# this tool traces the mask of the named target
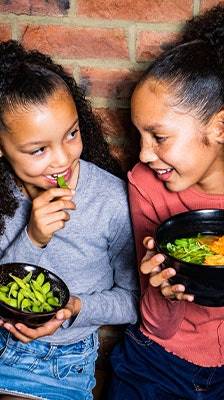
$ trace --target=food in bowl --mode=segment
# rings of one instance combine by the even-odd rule
[[[216,209],[203,209],[199,210],[189,211],[177,214],[169,218],[160,224],[155,233],[155,245],[158,253],[162,253],[165,257],[162,268],[173,267],[177,274],[169,280],[171,284],[184,284],[186,293],[194,294],[194,302],[201,305],[216,307],[224,306],[224,265],[222,251],[223,253],[224,231],[224,210]],[[178,252],[181,243],[182,248],[188,250],[188,254],[178,254],[173,247],[171,252],[169,243],[174,246],[176,239],[178,242]],[[194,255],[196,239],[199,242],[200,237],[203,237],[201,245],[202,250],[199,257],[198,251]],[[189,247],[192,246],[192,251],[189,255]],[[203,246],[211,246],[209,250]],[[188,242],[188,246],[186,246],[186,238]],[[206,256],[206,265],[204,263]]]
[[[189,237],[177,239],[172,242],[168,242],[165,246],[168,251],[170,255],[178,259],[193,263],[207,265],[224,265],[224,236],[198,234],[196,237]]]
[[[25,263],[15,263],[1,264],[0,267],[0,287],[3,288],[0,297],[0,317],[5,321],[9,321],[13,324],[19,322],[34,328],[40,326],[53,318],[58,310],[65,307],[68,302],[70,295],[69,290],[65,282],[58,276],[52,272],[42,267],[36,265]],[[35,298],[29,286],[29,288],[24,295],[24,291],[22,291],[23,297],[21,302],[20,288],[24,290],[28,288],[27,283],[32,283],[32,285],[35,290]],[[10,301],[2,301],[8,298],[12,299]],[[15,282],[19,288],[14,291],[16,287]],[[33,299],[33,303],[29,301]],[[26,297],[27,293],[30,295]],[[14,285],[12,289],[10,287]]]
[[[28,312],[35,312],[52,311],[56,307],[60,307],[60,302],[58,297],[54,295],[50,281],[48,280],[43,272],[39,273],[36,279],[32,279],[32,271],[30,271],[23,279],[10,273],[8,275],[12,278],[7,285],[0,285],[0,301],[5,303],[12,307]]]

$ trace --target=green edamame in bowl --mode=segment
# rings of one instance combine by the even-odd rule
[[[52,318],[60,308],[64,308],[68,301],[70,294],[67,286],[59,276],[39,266],[23,263],[10,263],[0,265],[0,318],[13,322],[11,323],[21,322],[31,327],[36,327],[43,324]]]

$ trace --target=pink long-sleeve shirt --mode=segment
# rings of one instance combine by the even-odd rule
[[[188,361],[200,366],[213,367],[224,365],[224,307],[206,307],[184,301],[172,301],[162,296],[160,289],[149,286],[148,276],[140,273],[141,295],[140,308],[142,319],[140,328],[144,335],[158,343],[168,351]],[[130,204],[136,243],[137,256],[139,263],[145,254],[145,249],[142,243],[145,236],[153,236],[157,226],[166,219],[175,214],[195,209],[212,208],[224,209],[224,195],[207,194],[190,188],[180,192],[169,192],[163,183],[155,177],[152,171],[145,165],[139,162],[128,175],[129,183]]]

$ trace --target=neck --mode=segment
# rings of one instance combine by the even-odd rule
[[[210,180],[211,179],[206,180],[206,178],[204,181],[194,185],[193,186],[196,190],[204,193],[211,194],[223,195],[224,193],[224,177],[221,173],[221,176],[215,176],[214,179]]]

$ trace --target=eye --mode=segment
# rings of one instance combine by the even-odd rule
[[[68,133],[67,137],[68,137],[69,140],[71,140],[75,138],[79,132],[79,128],[77,128],[72,131],[73,132]]]
[[[41,148],[35,150],[30,153],[32,155],[37,156],[42,155],[45,151],[46,148],[45,147],[41,147]]]
[[[156,135],[154,137],[157,143],[161,143],[165,141],[167,138],[168,137]]]

